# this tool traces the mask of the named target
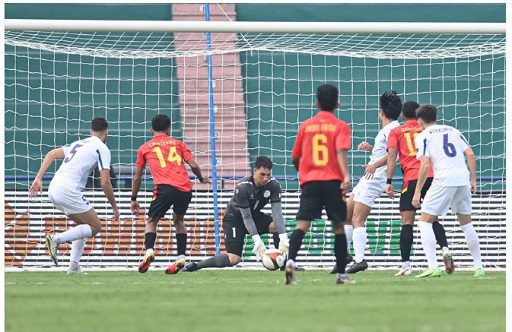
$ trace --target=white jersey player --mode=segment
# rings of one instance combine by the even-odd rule
[[[437,110],[435,106],[427,104],[420,107],[417,112],[418,121],[424,130],[417,137],[415,141],[417,149],[417,157],[420,161],[419,175],[412,203],[416,207],[420,207],[420,197],[422,188],[428,175],[429,167],[433,166],[434,174],[432,184],[427,192],[421,205],[421,213],[419,225],[423,248],[428,262],[428,269],[416,277],[440,276],[441,272],[437,264],[435,247],[436,241],[432,227],[432,223],[440,216],[446,215],[449,208],[456,214],[464,234],[471,254],[474,260],[475,272],[475,277],[482,278],[485,274],[482,267],[479,240],[471,222],[471,192],[476,193],[476,163],[474,154],[465,137],[455,128],[444,125],[437,125]]]
[[[59,244],[66,242],[72,242],[68,274],[75,274],[83,272],[78,265],[83,252],[87,238],[96,235],[101,230],[101,223],[94,209],[82,194],[89,175],[96,165],[99,169],[102,188],[113,210],[114,220],[120,216],[115,200],[109,174],[111,155],[109,150],[105,144],[108,134],[108,122],[102,118],[94,118],[91,125],[91,137],[50,151],[46,156],[29,190],[29,195],[34,198],[42,189],[42,179],[49,166],[57,159],[64,159],[49,185],[48,194],[50,200],[56,208],[63,212],[79,225],[57,235],[45,237],[46,246],[50,256],[55,264],[58,265],[57,251]]]
[[[347,202],[347,222],[345,226],[345,232],[347,236],[348,246],[353,239],[355,258],[355,263],[347,269],[347,273],[354,273],[366,270],[368,265],[364,258],[364,254],[367,238],[365,223],[377,197],[379,197],[383,191],[386,184],[387,162],[387,141],[390,131],[400,125],[397,119],[401,112],[402,102],[396,91],[388,91],[381,95],[379,101],[380,105],[379,116],[382,128],[376,136],[374,146],[372,146],[366,142],[363,142],[358,145],[359,150],[372,152],[369,162],[365,167],[365,174],[354,188]]]

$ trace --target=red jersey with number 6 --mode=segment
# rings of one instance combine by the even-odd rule
[[[136,169],[144,169],[147,162],[155,185],[160,184],[167,184],[181,191],[188,192],[192,190],[192,183],[185,168],[184,162],[190,160],[193,156],[188,147],[185,143],[166,134],[158,134],[138,148],[137,153]]]
[[[387,149],[394,148],[398,150],[399,156],[399,160],[402,170],[404,181],[405,182],[418,179],[420,162],[416,157],[416,153],[415,140],[417,136],[423,129],[417,120],[408,120],[400,126],[391,130],[387,142]],[[433,177],[433,170],[430,166],[428,177]]]
[[[317,115],[303,122],[300,127],[292,151],[292,158],[296,159],[300,158],[299,169],[299,179],[301,187],[308,182],[338,180],[343,181],[344,175],[341,170],[338,162],[337,155],[337,150],[349,150],[351,147],[351,130],[347,123],[337,118],[332,112],[324,111],[320,111]]]

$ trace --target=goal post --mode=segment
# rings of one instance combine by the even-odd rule
[[[314,114],[314,90],[320,83],[331,82],[339,86],[342,108],[335,113],[352,126],[354,147],[362,140],[373,140],[379,128],[377,115],[379,94],[390,89],[398,91],[402,99],[435,104],[440,111],[440,122],[456,126],[469,140],[477,155],[479,192],[474,198],[474,225],[481,238],[483,261],[487,267],[505,268],[505,171],[505,24],[443,23],[233,22],[5,20],[5,218],[6,266],[50,266],[42,243],[45,233],[54,229],[59,232],[72,225],[48,200],[45,194],[35,200],[28,199],[26,192],[45,154],[51,149],[88,135],[89,123],[94,116],[104,116],[109,122],[109,146],[117,182],[116,198],[121,208],[122,219],[116,223],[109,219],[110,208],[100,189],[91,184],[85,194],[98,211],[103,223],[102,233],[88,241],[83,261],[89,266],[136,266],[143,254],[144,216],[132,216],[129,209],[130,185],[136,149],[150,137],[149,126],[152,117],[162,112],[172,119],[172,135],[185,141],[208,176],[212,175],[211,155],[215,155],[218,193],[196,183],[192,202],[186,217],[190,258],[196,260],[217,253],[214,208],[222,213],[233,192],[234,182],[249,174],[256,155],[268,155],[274,162],[273,173],[284,187],[283,208],[289,233],[294,228],[299,194],[296,172],[290,160],[290,152],[299,124]],[[383,195],[377,202],[368,220],[368,259],[371,265],[385,267],[398,266],[400,221],[397,200],[392,201]],[[312,225],[299,256],[300,264],[314,266],[333,265],[333,240],[326,216]],[[170,215],[159,224],[156,264],[163,267],[177,255]],[[442,218],[457,264],[469,267],[471,258],[462,233],[452,215]],[[349,152],[351,172],[357,180],[369,155],[355,149]],[[151,198],[152,182],[147,172],[141,190],[141,205],[148,209]],[[419,240],[415,234],[413,261],[418,267],[426,264]],[[255,264],[249,238],[243,256],[243,265]],[[54,164],[45,179],[45,187],[56,169]],[[213,121],[215,126],[214,145],[209,130]],[[205,32],[212,33],[209,49]],[[208,116],[213,99],[213,117]],[[396,186],[402,177],[396,172]],[[62,256],[70,253],[64,246]]]

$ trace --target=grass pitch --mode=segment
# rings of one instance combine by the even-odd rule
[[[10,332],[76,332],[206,331],[275,331],[284,332],[312,331],[383,332],[420,331],[424,332],[465,331],[505,331],[505,272],[487,272],[485,280],[474,279],[471,272],[456,271],[453,275],[444,275],[439,278],[417,279],[413,277],[393,277],[394,271],[368,271],[354,275],[357,285],[335,285],[333,276],[326,270],[311,270],[297,273],[297,285],[283,285],[283,273],[255,270],[224,269],[165,275],[163,271],[150,270],[146,275],[135,272],[91,272],[87,275],[68,276],[63,272],[17,272],[5,273],[5,331]]]

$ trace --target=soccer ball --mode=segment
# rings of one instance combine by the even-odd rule
[[[281,251],[277,249],[268,249],[265,253],[262,258],[262,263],[265,268],[272,271],[277,270],[285,264],[285,257]]]

